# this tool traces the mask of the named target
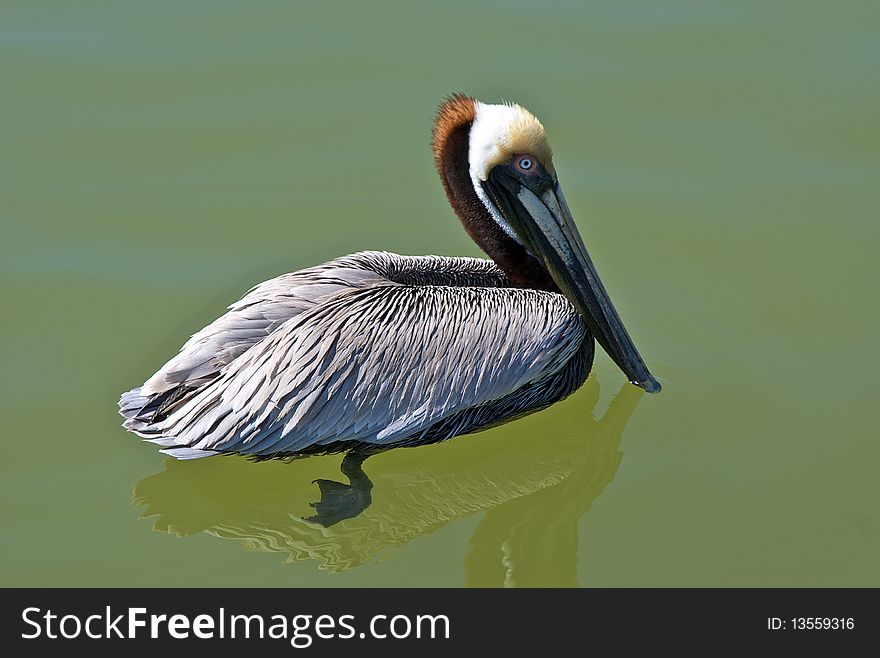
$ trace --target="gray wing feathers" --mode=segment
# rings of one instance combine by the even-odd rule
[[[430,256],[410,257],[386,252],[366,251],[338,258],[318,266],[279,276],[255,286],[238,301],[228,307],[228,312],[192,336],[175,356],[140,387],[123,395],[120,405],[121,411],[126,417],[135,416],[151,399],[179,388],[188,389],[174,397],[175,401],[217,376],[223,368],[268,336],[288,320],[342,292],[392,283],[491,286],[507,286],[507,279],[492,262],[484,259]]]
[[[140,392],[141,396],[155,395],[182,384],[194,387],[216,376],[220,370],[269,335],[285,322],[339,292],[378,283],[380,279],[375,273],[348,267],[334,267],[335,263],[329,263],[325,266],[283,275],[255,286],[241,299],[228,307],[228,312],[192,336],[166,365],[146,381]]]
[[[345,440],[391,445],[462,410],[489,403],[557,372],[576,353],[586,334],[583,323],[562,295],[531,290],[386,284],[334,294],[285,321],[268,336],[225,366],[223,371],[165,419],[142,429],[142,435],[156,439],[172,454],[185,459],[226,451],[258,455],[292,452]]]

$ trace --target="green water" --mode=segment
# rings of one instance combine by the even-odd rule
[[[695,586],[880,586],[880,444],[876,431],[878,202],[880,14],[876,2],[443,2],[430,8],[396,4],[169,2],[9,2],[0,2],[0,203],[2,495],[0,585],[460,586],[465,585]],[[190,336],[257,281],[359,250],[478,255],[447,206],[428,151],[431,116],[441,96],[459,89],[487,101],[516,100],[533,110],[546,125],[565,193],[611,296],[664,391],[642,396],[601,353],[586,387],[545,412],[490,431],[434,446],[388,452],[367,461],[374,503],[360,515],[326,529],[305,520],[319,496],[313,478],[339,479],[339,456],[257,465],[235,457],[175,463],[118,427],[117,394],[142,382]]]

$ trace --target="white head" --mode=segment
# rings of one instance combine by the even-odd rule
[[[469,173],[478,197],[505,233],[518,242],[520,241],[511,227],[485,193],[483,184],[494,166],[509,162],[517,155],[527,155],[537,158],[546,171],[555,176],[552,161],[552,151],[547,141],[544,128],[538,119],[522,106],[515,104],[486,104],[475,100],[475,117],[470,130],[469,143]]]

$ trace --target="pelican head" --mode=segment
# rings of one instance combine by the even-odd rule
[[[566,296],[584,319],[592,334],[632,383],[650,392],[659,392],[660,384],[649,372],[612,303],[587,252],[560,187],[543,126],[534,115],[519,105],[490,105],[462,95],[453,95],[441,105],[435,122],[433,144],[436,164],[450,201],[471,237],[505,272],[516,285],[559,291]]]

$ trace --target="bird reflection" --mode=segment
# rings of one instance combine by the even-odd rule
[[[372,482],[363,470],[363,463],[367,455],[354,452],[350,452],[343,459],[340,468],[341,472],[350,480],[348,484],[326,479],[317,479],[312,482],[318,485],[321,495],[321,500],[310,504],[315,510],[315,514],[304,519],[329,527],[345,519],[352,518],[364,511],[372,502],[371,492],[373,487]]]
[[[578,523],[614,477],[623,456],[620,446],[623,432],[642,393],[633,387],[625,386],[612,401],[603,417],[593,421],[584,432],[586,439],[574,468],[567,478],[556,484],[502,504],[488,510],[473,535],[465,562],[466,585],[473,587],[523,586],[530,587],[577,587]]]
[[[369,457],[344,459],[342,471],[350,483],[337,482],[339,457],[314,457],[297,461],[254,463],[238,457],[191,461],[165,460],[165,470],[136,483],[134,500],[144,508],[143,517],[155,517],[155,530],[185,536],[203,532],[240,542],[247,549],[283,553],[288,561],[315,560],[319,569],[338,572],[381,559],[408,542],[456,520],[484,511],[484,515],[472,538],[465,562],[467,586],[577,586],[578,523],[614,476],[622,458],[621,436],[643,392],[635,387],[624,384],[600,419],[589,416],[575,425],[565,421],[565,409],[570,403],[594,411],[599,400],[599,384],[592,379],[569,402],[475,438],[464,437],[436,446],[394,450]]]

